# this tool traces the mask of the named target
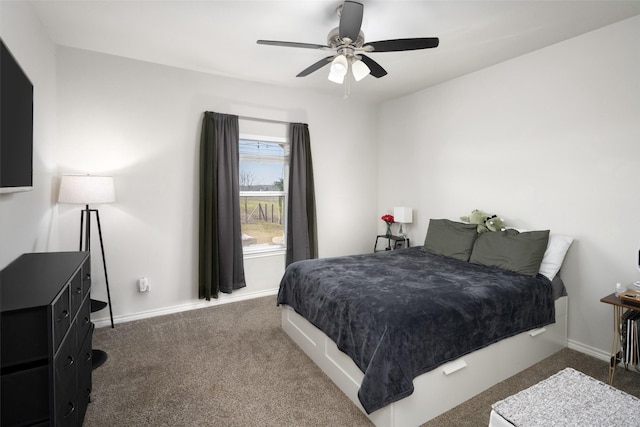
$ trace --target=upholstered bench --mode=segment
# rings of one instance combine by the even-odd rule
[[[575,426],[585,427],[590,426],[640,426],[640,399],[626,393],[571,368],[567,368],[554,375],[522,391],[492,405],[490,427],[516,426],[523,427]]]

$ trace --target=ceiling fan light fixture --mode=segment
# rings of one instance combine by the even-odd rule
[[[351,65],[352,71],[352,73],[356,81],[360,81],[361,80],[365,77],[370,74],[370,70],[369,68],[365,63],[358,59],[354,61]]]
[[[348,63],[347,58],[343,55],[337,55],[333,60],[331,64],[330,70],[330,74],[333,74],[337,76],[341,76],[343,79],[346,74],[348,67]]]
[[[344,80],[346,73],[344,74],[339,74],[332,72],[330,72],[328,76],[328,80],[338,84],[342,84],[344,81]]]

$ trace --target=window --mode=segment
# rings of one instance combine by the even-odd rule
[[[240,211],[243,249],[245,254],[277,250],[282,250],[286,248],[285,228],[286,215],[286,195],[289,159],[289,144],[286,138],[244,135],[240,135],[239,146],[239,169]]]

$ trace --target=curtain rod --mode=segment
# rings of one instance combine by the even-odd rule
[[[283,121],[273,119],[269,119],[250,117],[242,116],[238,116],[238,119],[243,120],[257,121],[269,123],[284,124],[291,124],[291,122]]]

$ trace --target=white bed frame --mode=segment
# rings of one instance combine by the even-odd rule
[[[532,330],[506,339],[447,363],[414,379],[414,392],[409,396],[367,415],[357,397],[363,374],[349,356],[339,350],[334,342],[322,332],[288,306],[283,305],[282,316],[282,328],[291,338],[369,418],[377,426],[401,427],[417,426],[441,414],[483,391],[546,358],[567,346],[567,315],[568,297],[564,296],[555,301],[556,322],[543,328]]]

